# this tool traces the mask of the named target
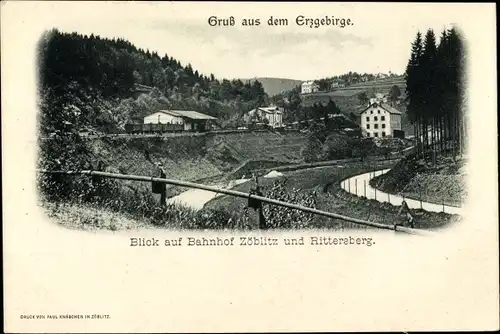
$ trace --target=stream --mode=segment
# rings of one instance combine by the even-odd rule
[[[183,205],[197,211],[202,209],[206,203],[215,198],[225,194],[216,193],[211,191],[199,189],[190,189],[176,196],[167,199],[167,204],[173,204],[175,203]],[[240,184],[250,181],[250,179],[246,179],[242,178],[244,179],[233,180],[228,183],[224,185],[212,185],[218,189],[230,189]],[[273,178],[282,176],[283,174],[276,171],[272,171],[263,177],[266,178]]]
[[[202,209],[206,203],[215,198],[224,194],[216,193],[211,191],[199,189],[190,189],[176,196],[167,199],[167,204],[180,204],[191,208],[197,211]],[[219,189],[229,189],[239,184],[249,181],[249,179],[241,179],[237,180],[234,180],[225,185],[212,185]]]

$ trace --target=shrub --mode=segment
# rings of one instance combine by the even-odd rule
[[[274,205],[264,205],[264,215],[266,218],[266,225],[270,228],[280,228],[291,229],[312,227],[314,216],[313,214],[302,211]],[[305,206],[307,207],[316,208],[316,193],[306,193],[302,192],[298,189],[292,189],[291,191],[286,188],[287,179],[283,179],[274,182],[271,187],[264,189],[264,192],[267,197],[282,201],[288,202]]]

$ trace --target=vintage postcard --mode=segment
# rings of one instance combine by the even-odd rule
[[[499,327],[496,20],[495,4],[212,2],[99,2],[3,1],[1,5],[2,136],[4,289],[4,329],[10,333],[67,333],[354,331],[491,330]]]

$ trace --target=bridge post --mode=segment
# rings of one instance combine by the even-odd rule
[[[267,229],[267,226],[265,218],[263,211],[263,205],[262,201],[253,199],[255,200],[249,200],[251,206],[257,209],[258,218],[259,222],[259,229]],[[258,176],[255,174],[253,174],[254,188],[250,190],[250,195],[255,194],[259,196],[263,195],[261,191],[260,192],[260,188],[258,180]]]
[[[259,229],[267,229],[267,226],[264,214],[263,213],[263,209],[262,205],[258,208],[259,222]]]
[[[166,206],[166,184],[161,182],[157,182],[153,181],[152,184],[152,192],[156,194],[160,194],[160,206]],[[161,162],[157,162],[159,163],[156,163],[157,171],[158,169],[159,178],[165,179],[166,177],[166,173]]]

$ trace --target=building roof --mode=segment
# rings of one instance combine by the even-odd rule
[[[272,114],[273,113],[281,114],[283,112],[277,107],[260,107],[253,109],[248,112],[253,112],[257,109],[264,111],[266,113]]]
[[[313,81],[306,81],[308,82],[304,82],[303,81],[302,86],[307,85],[318,85]]]
[[[400,111],[389,105],[384,103],[373,103],[369,105],[369,106],[362,110],[360,114],[364,113],[364,112],[372,107],[372,106],[376,105],[381,108],[385,110],[391,114],[396,114],[400,115],[402,114],[401,111]]]
[[[383,109],[384,109],[390,113],[393,114],[400,114],[401,116],[402,112],[387,104],[383,103],[381,105]]]
[[[193,120],[212,120],[217,118],[211,116],[194,111],[176,110],[160,110],[159,112],[173,116],[192,119]]]

